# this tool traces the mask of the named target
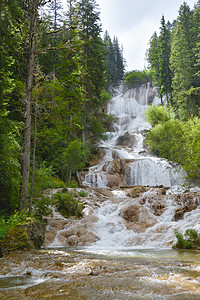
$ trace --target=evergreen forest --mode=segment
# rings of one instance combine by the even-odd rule
[[[11,214],[16,210],[22,211],[33,205],[41,190],[51,187],[60,187],[76,179],[77,170],[84,168],[95,151],[98,140],[104,138],[104,133],[112,119],[105,114],[105,106],[111,96],[112,89],[119,85],[124,77],[125,65],[122,49],[119,45],[117,37],[111,39],[107,31],[102,38],[102,33],[99,8],[94,0],[66,0],[67,9],[63,9],[61,0],[1,0],[0,7],[0,147],[0,210],[3,215]]]
[[[146,112],[146,118],[152,124],[152,129],[147,137],[147,144],[154,153],[161,157],[165,157],[181,165],[187,174],[188,179],[198,184],[200,183],[200,120],[199,116],[200,110],[200,16],[200,1],[197,2],[192,10],[185,1],[180,7],[177,19],[172,22],[166,22],[163,15],[160,23],[160,33],[154,32],[149,43],[149,47],[147,51],[148,71],[151,76],[158,95],[162,103],[161,107],[150,106]]]
[[[102,35],[100,12],[95,0],[66,0],[67,9],[63,9],[61,0],[1,0],[0,5],[0,207],[1,215],[10,215],[16,210],[22,211],[32,206],[43,189],[66,186],[78,181],[77,171],[86,167],[91,158],[96,152],[96,146],[99,139],[106,138],[104,134],[112,121],[112,117],[105,114],[106,103],[110,100],[113,90],[123,82],[129,87],[152,81],[162,102],[162,107],[151,106],[146,113],[146,117],[153,127],[147,137],[147,144],[155,154],[169,159],[182,165],[189,178],[199,184],[200,179],[200,121],[199,117],[200,93],[200,1],[191,9],[185,2],[180,6],[178,18],[171,23],[162,16],[159,33],[153,33],[147,52],[148,70],[125,72],[126,62],[123,56],[123,51],[116,36],[111,38],[107,31]]]

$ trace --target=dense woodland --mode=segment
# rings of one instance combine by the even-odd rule
[[[102,38],[102,34],[99,9],[94,0],[67,0],[67,10],[62,9],[61,0],[2,0],[0,4],[0,136],[0,209],[2,213],[11,213],[16,209],[24,210],[28,207],[41,189],[61,185],[65,182],[70,182],[75,176],[77,170],[84,167],[94,151],[97,141],[103,137],[111,118],[106,116],[104,110],[113,88],[120,84],[124,76],[125,66],[122,50],[115,36],[112,41],[107,31]]]
[[[147,52],[147,60],[149,64],[149,71],[152,77],[153,83],[162,102],[163,107],[150,106],[146,113],[147,118],[153,127],[148,136],[147,142],[152,151],[158,155],[169,159],[182,165],[187,174],[189,180],[195,181],[196,185],[200,183],[200,121],[199,117],[200,109],[200,1],[199,0],[192,10],[185,2],[180,6],[178,18],[171,23],[166,22],[164,16],[162,16],[160,28],[160,32],[152,35]]]
[[[147,138],[147,142],[152,151],[162,157],[166,157],[182,165],[190,178],[198,183],[200,179],[199,175],[200,163],[200,123],[199,119],[200,85],[200,0],[192,10],[185,2],[181,5],[177,19],[172,23],[166,22],[163,15],[159,33],[153,33],[147,52],[148,70],[127,72],[124,77],[126,63],[117,37],[111,38],[108,32],[102,35],[99,7],[94,0],[65,0],[68,6],[67,10],[62,9],[61,0],[1,0],[0,7],[0,167],[0,214],[11,214],[17,209],[23,210],[32,206],[42,189],[62,186],[76,178],[77,170],[84,168],[95,151],[98,140],[104,138],[104,133],[112,120],[111,116],[106,115],[105,108],[113,89],[121,84],[124,78],[125,84],[131,87],[152,80],[162,101],[163,107],[150,107],[145,115],[153,127]]]

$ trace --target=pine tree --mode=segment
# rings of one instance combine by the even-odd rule
[[[160,35],[158,39],[159,63],[159,85],[161,86],[160,93],[161,96],[166,96],[167,102],[168,103],[171,98],[172,90],[172,74],[169,61],[170,61],[171,49],[171,33],[169,28],[170,24],[166,25],[165,20],[163,15],[161,21]]]
[[[171,53],[171,40],[170,23],[166,24],[165,21],[164,16],[162,16],[161,23],[160,31],[160,35],[158,37],[156,32],[152,35],[150,42],[150,46],[147,52],[147,59],[149,63],[149,66],[152,72],[154,84],[157,89],[158,94],[163,102],[164,95],[169,103],[169,99],[171,99],[172,87],[171,85],[172,75],[169,62]]]
[[[178,116],[187,118],[197,113],[196,108],[197,110],[198,103],[194,103],[196,91],[198,93],[200,93],[192,88],[196,86],[195,73],[196,75],[196,53],[197,39],[196,37],[198,34],[194,26],[194,16],[188,5],[185,2],[180,8],[178,17],[173,33],[172,46],[171,59],[170,57],[171,68],[174,74],[172,83],[174,92],[173,93],[173,100],[175,104],[178,111]]]
[[[105,79],[104,72],[105,74],[104,61],[104,48],[103,43],[100,36],[101,31],[101,27],[99,15],[98,7],[95,0],[80,0],[78,9],[79,23],[79,37],[82,44],[82,56],[80,64],[80,71],[82,90],[84,100],[83,107],[82,119],[83,133],[83,142],[87,139],[93,140],[96,135],[93,125],[94,124],[94,120],[98,121],[101,104],[101,93],[105,85]]]

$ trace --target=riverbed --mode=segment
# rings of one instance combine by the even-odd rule
[[[124,249],[122,250],[82,248],[58,248],[50,249],[44,248],[38,251],[21,252],[10,254],[0,259],[0,299],[96,299],[194,299],[200,299],[200,253],[197,251],[180,251],[168,249]]]

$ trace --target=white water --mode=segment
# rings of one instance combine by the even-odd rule
[[[143,194],[143,198],[146,198],[146,203],[139,206],[140,212],[139,219],[134,222],[139,225],[137,230],[127,230],[125,221],[122,217],[121,211],[128,205],[138,203],[137,200],[127,197],[125,193],[119,190],[113,191],[114,195],[114,199],[105,201],[96,212],[96,216],[98,220],[95,225],[94,233],[100,238],[97,242],[87,249],[92,252],[94,251],[100,253],[126,250],[127,251],[134,249],[150,249],[154,248],[158,249],[167,248],[171,248],[172,242],[176,242],[175,234],[174,231],[177,230],[182,233],[191,228],[200,232],[200,206],[190,212],[185,213],[184,218],[176,222],[174,219],[175,210],[179,207],[174,200],[173,193],[174,193],[173,188],[168,190],[166,196],[163,197],[166,204],[164,211],[160,216],[156,216],[151,209],[151,202],[147,200],[152,196],[156,197],[155,191],[153,188]],[[143,222],[147,222],[151,217],[156,223],[142,231],[140,225]],[[200,198],[194,196],[193,201],[200,205]],[[197,196],[200,192],[200,189],[197,189]]]
[[[200,216],[200,209],[198,208],[191,212],[185,213],[184,218],[178,221],[174,221],[174,213],[179,206],[171,195],[178,190],[183,192],[181,187],[184,183],[184,173],[178,168],[166,160],[150,156],[144,148],[143,141],[144,141],[143,132],[150,128],[144,117],[144,112],[150,103],[158,105],[160,102],[150,84],[129,90],[124,94],[119,90],[117,96],[112,99],[108,106],[108,113],[116,116],[118,121],[113,125],[114,131],[107,133],[108,139],[102,142],[100,147],[105,149],[105,154],[102,160],[98,165],[91,168],[83,183],[88,186],[102,188],[108,186],[108,173],[110,166],[110,162],[117,158],[130,160],[125,172],[123,185],[132,186],[138,185],[151,186],[161,186],[172,187],[168,191],[165,197],[165,211],[159,216],[155,216],[151,210],[148,201],[151,191],[146,192],[147,201],[143,206],[148,213],[146,216],[141,212],[139,221],[145,221],[148,216],[155,221],[153,225],[142,231],[127,230],[124,220],[121,216],[120,212],[131,200],[122,192],[118,191],[114,191],[117,201],[107,201],[103,203],[96,213],[98,220],[95,226],[95,233],[99,239],[91,248],[94,249],[127,249],[135,247],[138,248],[160,248],[171,247],[170,242],[175,239],[174,229],[183,232],[190,227],[200,232],[200,226],[199,222]],[[126,136],[126,144],[120,143],[120,137]]]
[[[166,160],[150,156],[145,149],[143,144],[144,140],[143,133],[151,127],[146,121],[144,116],[144,112],[150,103],[159,104],[160,100],[155,95],[154,89],[149,84],[145,84],[139,87],[131,89],[124,93],[119,89],[116,97],[113,98],[108,105],[108,114],[114,115],[118,120],[113,125],[113,131],[107,133],[108,140],[102,141],[99,147],[105,149],[105,154],[103,159],[100,164],[91,168],[83,183],[84,185],[93,187],[104,188],[109,186],[108,173],[110,166],[109,162],[111,162],[115,159],[123,159],[130,160],[129,165],[125,170],[125,177],[121,183],[123,185],[131,186],[132,185],[142,185],[159,186],[157,185],[169,186],[180,185],[184,183],[184,177],[179,168],[174,166]]]

